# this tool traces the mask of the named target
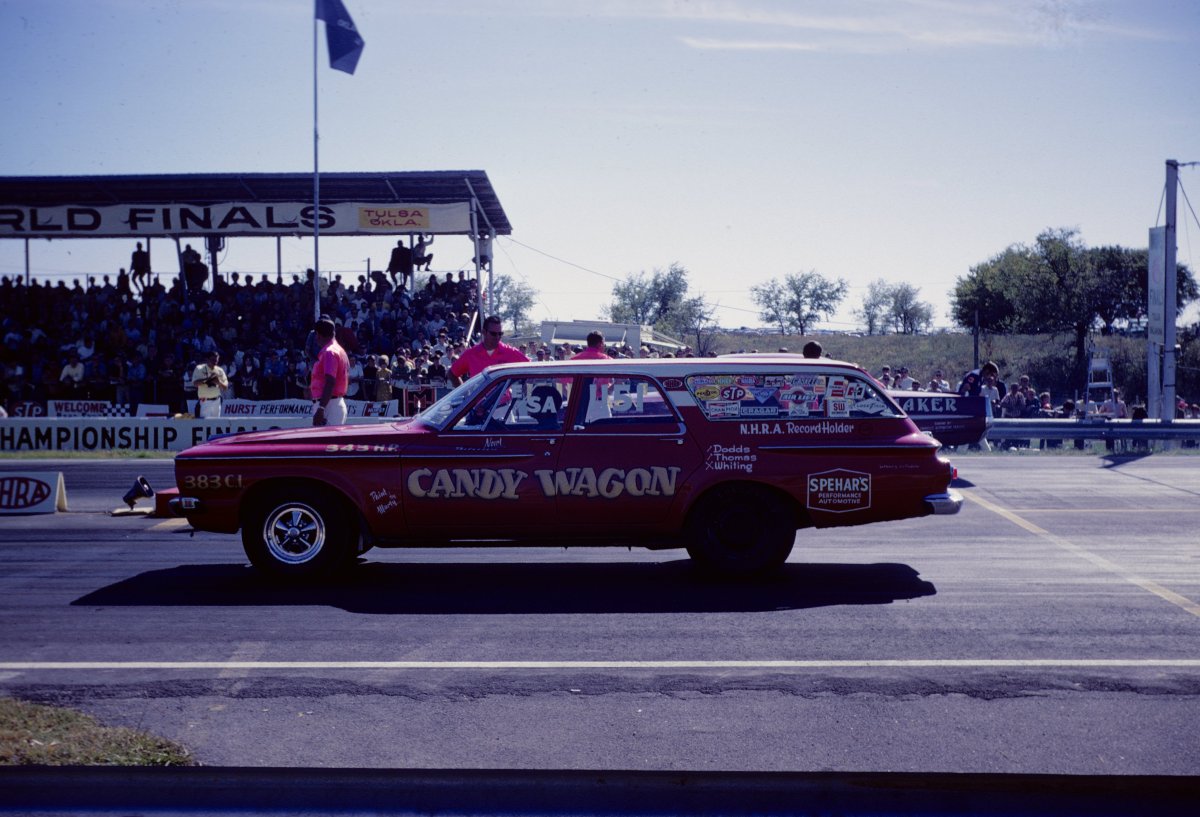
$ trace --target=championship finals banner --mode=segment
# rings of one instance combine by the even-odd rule
[[[389,204],[356,202],[322,205],[315,211],[312,202],[228,202],[203,205],[179,204],[32,207],[28,206],[0,206],[0,237],[78,238],[83,237],[158,237],[219,235],[230,236],[291,236],[312,234],[316,221],[322,235],[403,234],[408,233],[471,234],[470,205],[466,203],[434,204],[410,203]]]

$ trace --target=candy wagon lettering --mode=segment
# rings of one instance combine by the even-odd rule
[[[606,469],[597,474],[594,468],[570,468],[557,471],[541,470],[534,472],[545,496],[580,496],[612,499],[627,493],[631,496],[671,496],[675,494],[677,477],[681,469],[677,467],[666,467],[652,466],[648,468],[637,468],[626,470],[614,468]]]
[[[629,469],[610,468],[599,471],[591,467],[535,471],[534,475],[543,494],[548,497],[563,496],[598,497],[612,499],[625,495],[636,497],[649,496],[674,496],[680,467],[651,466]],[[438,499],[442,498],[519,499],[518,488],[530,474],[513,469],[441,469],[419,468],[409,474],[406,484],[409,494],[418,498]]]
[[[517,491],[520,484],[528,475],[514,469],[443,469],[435,472],[428,468],[413,470],[407,481],[408,492],[418,498],[444,498],[519,499]]]

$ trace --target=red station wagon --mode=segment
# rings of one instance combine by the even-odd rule
[[[577,361],[498,365],[473,378],[412,419],[399,422],[245,433],[211,440],[176,457],[178,496],[171,505],[198,530],[241,534],[251,564],[278,578],[315,578],[345,567],[370,548],[457,545],[634,545],[652,548],[686,547],[694,562],[713,571],[743,575],[769,571],[787,560],[799,528],[848,526],[935,514],[957,514],[963,498],[949,488],[955,469],[938,454],[939,444],[921,431],[867,373],[848,363],[780,357]]]

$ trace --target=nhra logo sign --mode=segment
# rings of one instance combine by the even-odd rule
[[[0,476],[0,515],[53,513],[57,510],[67,511],[65,490],[61,472],[27,472],[21,473],[11,472]]]
[[[43,502],[50,497],[51,487],[45,482],[36,478],[18,475],[0,478],[0,510],[7,511],[26,511]]]
[[[836,513],[865,510],[871,507],[871,474],[844,469],[833,470],[810,475],[808,480],[807,507],[814,510]]]

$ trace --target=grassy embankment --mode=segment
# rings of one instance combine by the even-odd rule
[[[92,717],[69,709],[39,705],[8,698],[0,698],[0,765],[42,765],[171,766],[192,765],[193,761],[187,749],[170,741],[127,728],[103,726]]]

